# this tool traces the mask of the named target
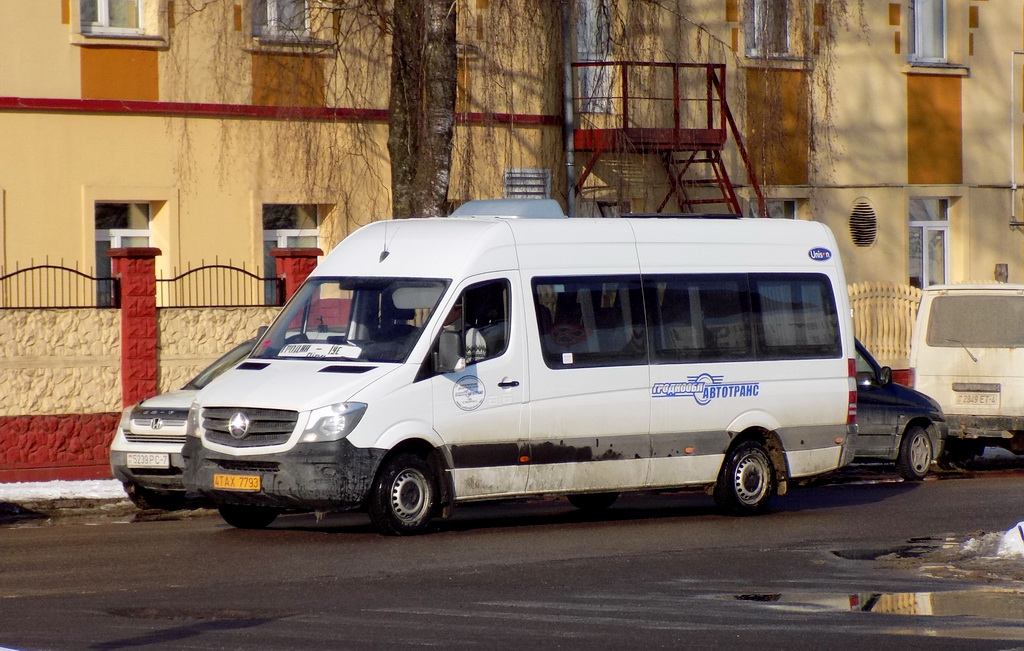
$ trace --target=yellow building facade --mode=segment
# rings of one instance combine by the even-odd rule
[[[680,210],[665,158],[624,144],[599,156],[572,149],[564,124],[577,130],[620,118],[626,103],[619,80],[568,68],[564,63],[627,61],[724,64],[728,108],[738,131],[723,147],[723,160],[744,212],[755,214],[759,204],[737,141],[743,142],[772,216],[822,220],[838,235],[850,282],[874,280],[927,284],[973,280],[1024,281],[1024,210],[1016,183],[1024,177],[1024,0],[677,0],[655,3],[626,0],[459,0],[458,101],[449,202],[500,196],[547,196],[579,216]],[[388,15],[370,10],[379,3],[344,3],[331,0],[40,0],[0,4],[0,275],[47,261],[102,276],[105,247],[145,245],[158,248],[157,273],[167,277],[214,260],[263,271],[271,246],[318,246],[326,251],[356,227],[391,213],[387,115],[390,55]],[[631,92],[650,97],[671,95],[670,81],[640,75]],[[703,89],[686,80],[690,99],[704,98]]]

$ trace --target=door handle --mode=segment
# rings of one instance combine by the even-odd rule
[[[498,383],[498,388],[512,388],[520,386],[520,382],[515,380],[504,380]]]

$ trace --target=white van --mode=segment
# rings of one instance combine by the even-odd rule
[[[912,341],[910,364],[916,389],[934,398],[942,406],[949,428],[943,463],[954,464],[982,453],[987,446],[1000,447],[1019,454],[1024,453],[1024,306],[1024,285],[1000,284],[963,284],[931,287],[923,291]]]
[[[847,463],[854,453],[856,397],[853,335],[846,286],[834,238],[822,223],[760,219],[518,219],[473,215],[472,205],[457,217],[376,222],[352,234],[330,253],[292,298],[245,361],[201,391],[189,415],[185,486],[213,501],[228,524],[248,528],[266,527],[281,512],[366,509],[376,527],[389,535],[415,533],[460,502],[564,494],[579,509],[605,509],[621,492],[705,486],[723,508],[736,513],[756,513],[791,480],[825,473]]]

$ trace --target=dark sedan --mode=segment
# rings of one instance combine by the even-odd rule
[[[861,343],[856,341],[856,364],[858,393],[857,410],[858,435],[856,458],[894,461],[899,474],[906,480],[922,480],[927,474],[932,464],[941,454],[948,428],[940,406],[927,395],[893,382],[891,368],[879,365]]]

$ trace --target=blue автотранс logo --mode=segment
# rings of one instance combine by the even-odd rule
[[[700,405],[707,405],[714,399],[731,398],[754,397],[759,396],[760,382],[724,382],[724,376],[714,376],[705,373],[695,376],[689,376],[685,382],[671,382],[657,383],[652,386],[652,398],[681,397],[691,397]]]

